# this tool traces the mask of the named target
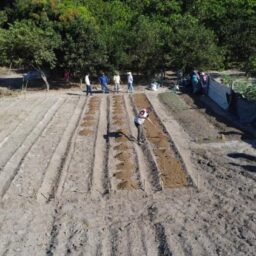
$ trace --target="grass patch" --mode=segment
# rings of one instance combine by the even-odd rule
[[[181,110],[185,110],[189,109],[188,105],[176,94],[173,92],[164,92],[166,93],[162,93],[158,96],[161,102],[162,102],[169,107],[174,110],[181,111]]]

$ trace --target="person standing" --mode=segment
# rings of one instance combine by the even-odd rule
[[[103,72],[99,78],[99,81],[101,85],[102,91],[103,93],[107,93],[109,92],[108,83],[108,78]]]
[[[134,119],[134,123],[138,131],[137,140],[138,144],[140,145],[144,142],[143,137],[143,124],[145,120],[149,117],[149,113],[152,111],[151,108],[142,108],[135,117]]]
[[[128,93],[131,92],[133,92],[133,77],[131,72],[128,72],[127,75],[128,89]]]
[[[200,77],[201,81],[202,91],[203,94],[207,95],[208,83],[208,77],[206,73],[204,72],[202,72]]]
[[[199,76],[197,71],[193,71],[191,81],[192,79],[192,84],[193,92],[194,94],[199,92],[199,88],[200,88],[199,84],[200,80],[200,76]]]
[[[113,78],[114,84],[114,90],[115,92],[119,92],[120,88],[120,76],[118,72],[116,72]]]
[[[88,94],[92,95],[92,90],[90,80],[89,78],[89,74],[87,72],[85,78],[86,92],[86,96],[90,95]]]
[[[65,82],[69,82],[70,76],[70,72],[67,70],[65,70],[64,73],[64,78]]]

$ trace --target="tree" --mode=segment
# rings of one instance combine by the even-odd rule
[[[187,15],[177,20],[173,25],[173,29],[172,38],[170,41],[170,53],[172,60],[172,67],[177,69],[181,69],[187,72],[189,72],[195,69],[220,68],[223,64],[222,54],[221,49],[217,47],[214,33],[210,30],[199,24],[197,20],[191,16]]]
[[[56,65],[56,58],[54,50],[59,47],[60,43],[60,38],[58,34],[52,29],[48,28],[44,30],[36,26],[33,22],[29,21],[22,21],[16,22],[10,26],[8,30],[1,30],[2,38],[0,44],[1,64],[11,64],[15,66],[31,66],[41,71],[42,77],[44,79],[44,74],[42,69],[47,67],[52,68]]]
[[[153,20],[144,16],[140,16],[137,22],[132,30],[131,35],[129,42],[130,47],[129,51],[129,55],[131,59],[131,68],[136,68],[137,71],[141,71],[147,73],[148,75],[152,74],[164,64],[163,53],[163,40],[162,35],[164,24],[156,20]]]
[[[93,25],[84,22],[81,18],[77,17],[65,25],[61,31],[63,43],[60,53],[58,55],[60,66],[64,68],[68,69],[76,76],[83,77],[86,72],[93,72],[100,69],[106,62],[106,57],[104,53],[104,46],[101,42],[98,32]]]
[[[248,69],[251,57],[256,55],[256,2],[251,0],[244,1],[242,0],[195,0],[194,3],[193,8],[191,7],[189,11],[191,14],[196,15],[199,20],[205,27],[214,31],[217,39],[218,39],[217,44],[220,47],[225,49],[224,55],[226,67],[238,67]]]
[[[76,76],[82,78],[86,72],[94,72],[104,66],[106,62],[105,46],[103,41],[101,40],[100,31],[95,19],[90,12],[85,6],[78,5],[74,6],[69,3],[66,4],[64,3],[60,6],[59,21],[56,27],[56,29],[60,32],[63,43],[59,50],[57,55],[58,59],[59,67],[63,68],[68,69]]]

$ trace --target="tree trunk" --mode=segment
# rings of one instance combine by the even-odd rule
[[[40,73],[41,77],[46,85],[46,89],[48,92],[50,88],[50,84],[49,84],[46,76],[42,70],[40,70]]]
[[[34,67],[36,66],[32,65],[33,68],[40,72],[40,75],[44,82],[46,86],[46,90],[49,91],[50,87],[50,84],[49,84],[46,76],[44,72],[38,67]]]

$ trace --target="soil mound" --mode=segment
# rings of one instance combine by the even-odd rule
[[[122,180],[126,180],[130,179],[131,175],[132,177],[132,172],[129,170],[125,170],[127,171],[120,171],[114,174],[113,176],[118,179]]]
[[[134,167],[135,166],[131,163],[126,161],[121,163],[120,163],[116,165],[117,170],[126,170],[124,171],[128,170],[132,170]]]
[[[79,134],[79,135],[84,136],[92,135],[93,133],[93,131],[88,129],[84,129],[80,131]]]
[[[129,149],[129,146],[127,144],[123,143],[120,144],[114,147],[114,150],[120,151],[124,151]]]
[[[138,189],[138,187],[136,183],[134,181],[130,180],[125,180],[127,181],[123,181],[117,185],[117,188],[123,190],[129,190]]]
[[[120,152],[122,153],[117,153],[119,154],[115,155],[115,158],[119,160],[120,161],[125,161],[130,158],[131,155],[127,152]]]
[[[84,127],[92,126],[94,124],[94,120],[89,120],[91,121],[85,121],[80,125]]]

